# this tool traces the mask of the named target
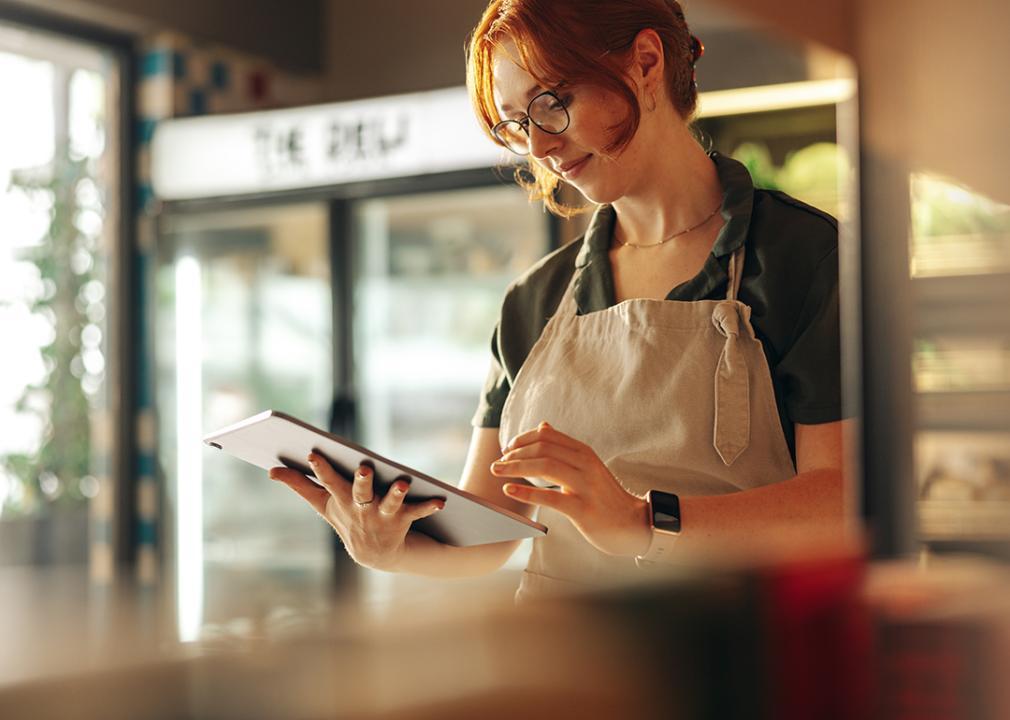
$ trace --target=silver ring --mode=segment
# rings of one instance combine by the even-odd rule
[[[365,506],[373,503],[374,501],[374,496],[373,498],[369,500],[364,502],[356,500],[353,500],[354,503],[359,506]]]

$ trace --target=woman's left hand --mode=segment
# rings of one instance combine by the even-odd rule
[[[491,472],[498,476],[536,478],[558,485],[559,489],[534,487],[526,484],[505,483],[502,490],[507,496],[521,502],[549,507],[566,515],[589,542],[603,553],[621,556],[641,555],[645,553],[651,541],[648,502],[626,490],[590,447],[542,422],[536,429],[519,435],[511,441],[500,459],[491,465]]]

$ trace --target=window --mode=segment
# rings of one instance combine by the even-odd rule
[[[111,536],[112,478],[116,442],[110,397],[110,373],[117,373],[114,306],[117,251],[120,247],[119,64],[114,50],[0,21],[0,93],[11,110],[0,114],[0,212],[5,229],[0,239],[0,323],[6,339],[0,385],[0,524],[0,564],[83,564],[89,561],[90,538],[107,540]],[[90,559],[108,571],[112,566],[111,542],[98,542]]]

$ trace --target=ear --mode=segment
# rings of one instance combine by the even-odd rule
[[[640,31],[633,42],[632,64],[630,69],[632,76],[642,90],[646,92],[654,92],[662,86],[665,69],[664,49],[659,35],[652,28],[647,28]]]

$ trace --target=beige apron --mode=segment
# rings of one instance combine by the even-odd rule
[[[730,257],[726,300],[681,301],[633,299],[579,317],[574,296],[575,276],[519,372],[504,405],[499,437],[503,448],[513,436],[534,428],[542,421],[590,446],[625,487],[640,496],[652,488],[684,495],[715,495],[758,487],[793,477],[795,470],[781,426],[769,368],[761,346],[750,323],[750,307],[737,300],[745,248],[741,247]],[[590,545],[563,514],[541,506],[537,519],[549,528],[547,536],[536,539],[516,597],[517,601],[640,576],[633,558],[609,556]],[[690,518],[685,518],[685,532],[690,532]]]

